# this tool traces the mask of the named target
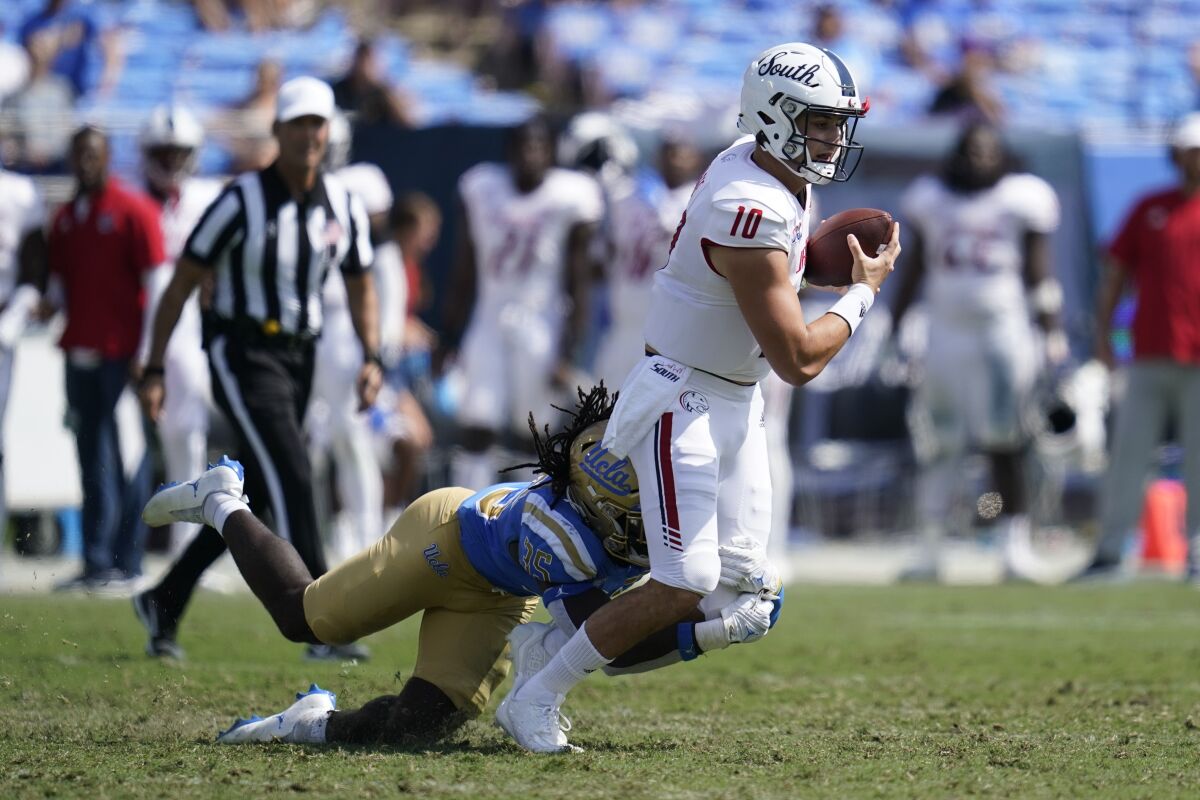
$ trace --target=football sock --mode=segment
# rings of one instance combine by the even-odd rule
[[[536,674],[521,690],[521,696],[539,695],[557,697],[565,694],[590,673],[610,663],[612,659],[606,658],[598,652],[587,636],[585,622],[569,640],[564,643],[543,669]]]
[[[223,492],[213,492],[204,500],[203,512],[205,520],[220,533],[223,533],[224,526],[229,516],[236,511],[243,510],[249,511],[249,507],[242,499]]]

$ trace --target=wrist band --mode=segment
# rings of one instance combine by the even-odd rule
[[[856,283],[827,311],[844,319],[850,327],[851,335],[853,334],[873,304],[875,297],[875,291],[867,283]]]
[[[152,377],[160,377],[164,376],[165,372],[163,367],[158,365],[147,365],[142,368],[142,378],[144,379]]]
[[[380,351],[376,350],[365,354],[364,359],[364,363],[373,363],[382,370],[385,369]]]

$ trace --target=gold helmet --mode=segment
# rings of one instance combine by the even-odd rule
[[[638,566],[650,566],[641,514],[639,488],[636,474],[628,458],[617,459],[601,445],[608,421],[600,421],[584,429],[571,443],[569,497],[591,528],[600,538],[609,554],[616,558]]]

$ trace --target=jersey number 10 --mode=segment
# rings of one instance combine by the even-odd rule
[[[764,212],[758,208],[751,208],[748,215],[744,206],[739,206],[737,213],[730,230],[730,236],[734,236],[738,234],[739,225],[741,228],[741,237],[747,239],[753,239],[757,232]],[[743,217],[745,217],[745,221],[743,225]]]

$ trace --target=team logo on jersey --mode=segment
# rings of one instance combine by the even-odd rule
[[[652,371],[661,376],[673,382],[677,382],[682,378],[681,370],[678,366],[664,363],[660,361],[654,361],[651,367]]]
[[[581,469],[593,480],[613,495],[624,497],[634,493],[633,474],[628,458],[617,459],[605,448],[593,445],[584,456],[580,463]]]
[[[689,390],[681,394],[679,400],[682,408],[689,412],[697,414],[704,414],[708,412],[710,408],[709,402],[705,396],[698,392]]]
[[[441,578],[447,577],[451,566],[439,560],[441,554],[437,544],[433,543],[423,550],[423,555],[433,571]]]

